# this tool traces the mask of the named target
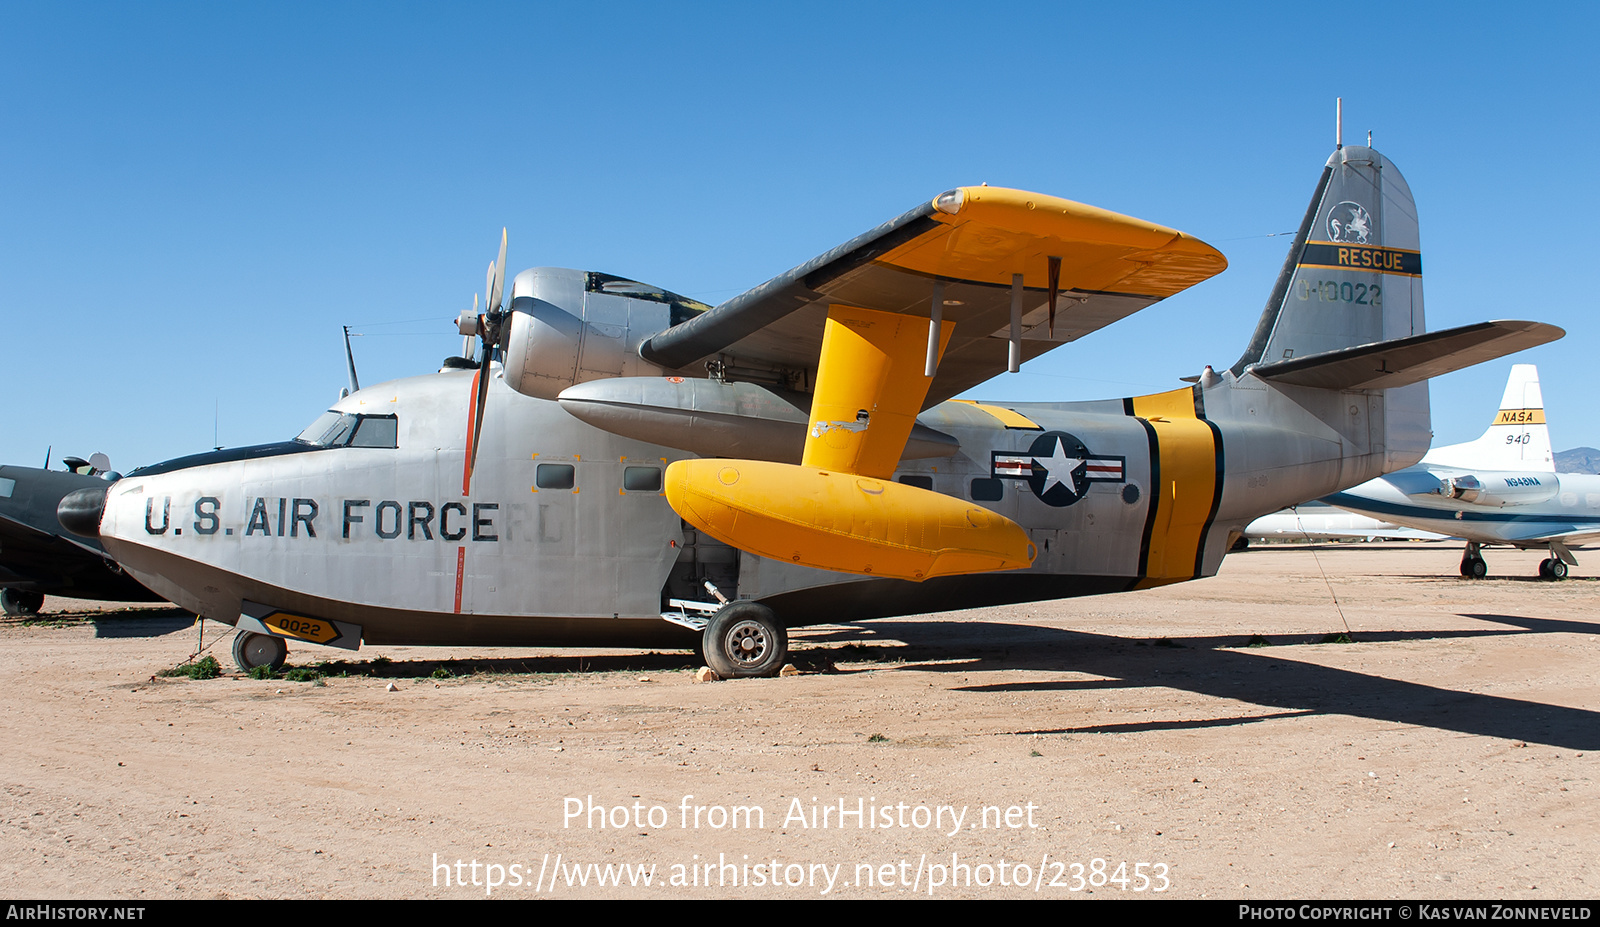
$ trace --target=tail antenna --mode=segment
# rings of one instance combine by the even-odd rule
[[[1336,99],[1336,150],[1342,150],[1342,96]]]

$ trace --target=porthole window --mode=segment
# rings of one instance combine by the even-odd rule
[[[931,476],[918,474],[904,474],[896,478],[898,482],[908,485],[927,490],[933,490],[933,480]]]
[[[631,492],[660,492],[662,487],[662,469],[655,467],[643,467],[631,466],[624,469],[623,478],[623,490]]]
[[[575,485],[575,467],[570,464],[556,464],[546,463],[537,465],[535,485],[536,489],[572,489]]]

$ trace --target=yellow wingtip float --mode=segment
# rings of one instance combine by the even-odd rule
[[[726,543],[762,556],[829,570],[920,581],[935,576],[1027,568],[1035,554],[1026,532],[1011,520],[964,500],[888,480],[902,452],[930,383],[922,366],[929,323],[914,317],[835,304],[827,318],[805,448],[800,465],[742,460],[694,460],[671,463],[666,473],[668,502],[685,520]],[[947,322],[938,333],[936,351],[941,353],[952,328]]]
[[[666,471],[666,495],[671,506],[688,521],[721,541],[767,558],[836,571],[921,581],[937,576],[1027,568],[1035,555],[1025,531],[1013,522],[971,502],[912,486],[845,473],[779,463],[743,460],[697,459],[673,462]]]

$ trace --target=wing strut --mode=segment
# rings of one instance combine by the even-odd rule
[[[1021,327],[1024,274],[1012,274],[1010,309],[1010,322],[1008,372],[1015,373],[1020,372],[1021,354]]]
[[[745,460],[707,459],[675,461],[667,468],[665,488],[670,505],[689,523],[724,542],[759,556],[829,570],[918,581],[937,576],[1026,568],[1036,555],[1025,531],[1009,519],[962,499],[890,481],[930,383],[918,317],[836,304],[829,307],[804,453],[800,465]],[[931,360],[935,366],[955,326],[941,320]]]

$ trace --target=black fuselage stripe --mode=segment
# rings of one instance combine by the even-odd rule
[[[1146,576],[1153,532],[1162,496],[1160,489],[1161,484],[1159,440],[1154,426],[1145,418],[1137,418],[1147,435],[1150,472],[1149,500],[1146,519],[1142,535],[1138,565],[1136,583]]]
[[[1225,468],[1225,459],[1222,435],[1217,425],[1207,420],[1202,419],[1212,432],[1215,451],[1215,482],[1212,502],[1205,522],[1198,539],[1193,577],[1202,576],[1208,537],[1220,508],[1224,488]]]

